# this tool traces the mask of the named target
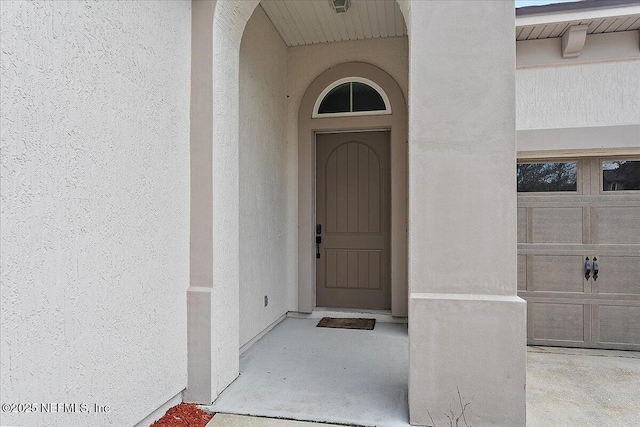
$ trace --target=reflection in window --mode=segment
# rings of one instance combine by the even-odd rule
[[[546,192],[569,191],[577,191],[577,162],[558,162],[556,163],[523,163],[517,165],[517,192]]]
[[[640,161],[602,161],[603,181],[603,191],[610,191],[640,190]]]
[[[352,98],[353,96],[352,111],[358,111],[356,112],[367,111],[382,111],[386,109],[384,101],[380,94],[373,88],[363,83],[353,82],[352,84]]]
[[[351,110],[351,83],[344,83],[332,89],[323,99],[318,110],[319,114],[333,113],[350,112]]]
[[[382,97],[378,91],[372,87],[364,83],[356,82],[348,82],[339,85],[332,89],[323,99],[318,109],[318,114],[344,113],[374,111],[386,111],[386,106]]]

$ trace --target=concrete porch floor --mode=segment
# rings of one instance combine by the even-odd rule
[[[218,413],[208,425],[213,427],[254,426],[284,427],[298,425],[290,421],[223,415],[223,413],[368,426],[407,426],[408,338],[406,324],[378,322],[374,331],[368,331],[316,328],[318,319],[299,319],[287,318],[240,356],[241,374],[206,411]],[[527,427],[612,426],[640,425],[640,352],[529,347],[527,357]],[[473,412],[471,404],[467,413],[469,422],[473,425]]]
[[[218,398],[208,410],[212,412],[228,413],[369,426],[406,426],[408,422],[407,389],[408,379],[408,336],[406,324],[377,322],[374,331],[321,328],[316,327],[319,319],[301,319],[287,318],[241,355],[240,362],[240,376]]]

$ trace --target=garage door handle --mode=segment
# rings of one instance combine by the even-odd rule
[[[585,259],[585,271],[586,269],[585,279],[588,280],[590,279],[591,268],[591,264],[588,256]]]
[[[593,280],[596,281],[598,276],[599,271],[599,267],[598,262],[596,257],[594,257],[593,260]]]

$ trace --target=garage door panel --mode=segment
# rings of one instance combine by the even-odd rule
[[[530,255],[531,263],[531,278],[528,289],[533,291],[568,292],[583,293],[584,287],[583,258],[579,255]]]
[[[527,255],[517,255],[517,282],[518,290],[526,290],[527,262]]]
[[[555,160],[555,162],[578,162],[578,188],[580,193],[563,191],[552,188],[537,192],[521,190],[518,194],[518,295],[525,299],[528,305],[528,343],[536,345],[556,345],[560,346],[640,350],[640,191],[630,191],[625,184],[638,171],[635,157],[632,163],[636,169],[622,168],[624,162],[612,161],[618,168],[609,169],[605,177],[602,164],[613,159],[584,158],[576,160]],[[599,270],[597,280],[585,277],[585,260],[587,256],[592,264],[595,256],[598,260]],[[554,159],[543,159],[544,163],[553,163]]]
[[[527,237],[527,215],[526,208],[517,208],[517,243],[526,243]]]
[[[532,243],[582,243],[582,207],[546,207],[544,208],[535,208],[531,209],[532,215]]]
[[[616,207],[596,207],[592,208],[591,216],[592,236],[592,243],[601,244],[640,244],[640,207],[636,206],[624,207],[618,206]]]
[[[626,256],[622,257],[610,256],[598,256],[598,263],[600,272],[598,278],[593,284],[593,291],[599,293],[622,294],[640,294],[640,256]]]
[[[585,325],[584,306],[580,304],[550,303],[530,303],[530,309],[532,310],[533,330],[533,338],[537,340],[572,341],[585,341],[584,330]]]
[[[634,306],[624,306],[602,305],[599,308],[599,342],[609,343],[640,344],[640,307]]]

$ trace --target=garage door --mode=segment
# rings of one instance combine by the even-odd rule
[[[551,160],[519,162],[517,169],[518,181],[518,294],[528,302],[528,344],[536,345],[640,350],[640,157],[619,159],[601,158]]]

